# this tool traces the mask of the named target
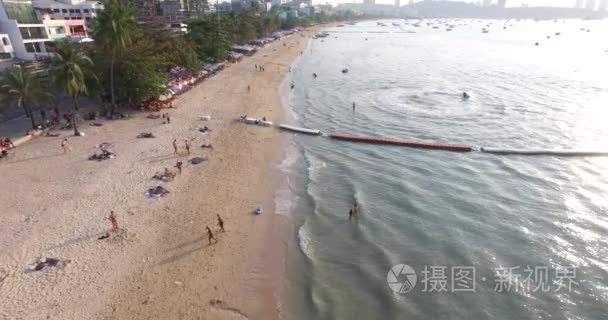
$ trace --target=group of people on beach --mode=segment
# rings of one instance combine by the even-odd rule
[[[179,154],[180,149],[177,142],[177,139],[174,139],[172,143],[173,148],[174,150],[174,154]],[[191,146],[189,141],[186,139],[184,139],[184,147],[186,151],[186,152],[189,156],[190,152]]]
[[[262,65],[260,65],[254,64],[255,70],[258,71],[265,71],[265,67]]]

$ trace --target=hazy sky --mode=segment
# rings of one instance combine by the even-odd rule
[[[507,6],[521,6],[522,3],[531,6],[553,6],[570,7],[574,7],[576,0],[507,0]],[[333,4],[344,3],[361,3],[363,0],[314,0],[315,3],[324,3],[328,2]],[[394,3],[394,0],[376,0],[376,3],[386,3],[390,4]],[[484,0],[461,0],[463,1],[476,3],[481,2]],[[401,4],[407,4],[410,0],[401,0]],[[413,0],[416,2],[423,1],[421,0]],[[493,0],[494,4],[498,0]]]

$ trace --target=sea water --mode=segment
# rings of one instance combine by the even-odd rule
[[[608,319],[608,159],[599,157],[499,156],[479,152],[461,153],[342,142],[314,136],[296,135],[287,142],[287,155],[281,166],[283,182],[277,194],[277,211],[289,217],[294,227],[287,251],[287,271],[281,306],[281,318],[292,320],[303,319]],[[533,149],[556,148],[608,150],[608,21],[423,20],[417,28],[412,21],[394,20],[381,27],[374,20],[329,29],[330,37],[313,40],[287,78],[295,87],[284,86],[289,123],[323,131],[490,147]],[[352,221],[348,214],[355,199],[361,209]],[[460,98],[464,90],[471,96],[468,101]],[[399,286],[407,280],[412,286]]]

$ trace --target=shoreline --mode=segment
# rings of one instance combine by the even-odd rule
[[[287,68],[308,44],[310,35],[323,26],[315,26],[274,42],[236,64],[228,64],[226,69],[182,95],[175,105],[178,109],[167,109],[171,114],[171,124],[163,125],[140,114],[126,121],[106,121],[102,127],[83,127],[86,137],[71,138],[65,130],[58,138],[37,137],[14,150],[15,155],[0,165],[0,175],[6,178],[0,193],[5,207],[3,234],[0,238],[0,272],[9,274],[0,284],[1,309],[0,316],[18,319],[170,319],[175,318],[202,319],[279,318],[279,293],[266,294],[273,302],[258,298],[262,291],[252,283],[281,282],[252,262],[263,252],[275,254],[278,250],[267,247],[279,238],[265,237],[268,233],[283,238],[278,229],[288,230],[274,212],[275,173],[282,137],[277,129],[245,125],[234,121],[241,113],[256,117],[265,116],[276,123],[283,118],[284,110],[280,100],[279,86],[287,73]],[[23,273],[24,266],[40,256],[70,260],[64,268],[50,268],[39,272]],[[172,168],[177,160],[184,161],[184,173],[170,183],[156,183],[149,178],[164,167]],[[86,161],[86,157],[102,142],[112,143],[118,158],[101,162]],[[118,211],[122,234],[104,241],[96,239],[110,228],[105,219],[111,210]],[[171,145],[173,138],[191,140],[192,155],[173,155]],[[172,192],[168,197],[148,200],[142,195],[146,189],[161,184]],[[62,155],[58,146],[63,137],[69,137],[72,151]],[[206,224],[213,229],[218,242],[208,246],[205,229]],[[226,233],[218,232],[214,216],[219,213],[225,222]],[[136,134],[146,131],[154,132],[156,139],[135,139]],[[186,161],[196,155],[208,158],[203,164],[193,165]],[[199,134],[196,128],[205,124],[214,130],[208,136]],[[262,215],[254,216],[251,212],[259,203],[265,208]],[[201,150],[200,144],[212,142],[213,151]],[[253,64],[265,64],[265,72],[255,72]],[[202,122],[196,116],[211,115],[212,121]],[[246,88],[249,83],[252,89],[249,94]]]

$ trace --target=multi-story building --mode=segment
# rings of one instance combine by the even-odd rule
[[[0,2],[0,33],[7,35],[12,48],[12,58],[29,60],[33,59],[38,55],[48,55],[47,44],[52,40],[47,36],[46,27],[38,17],[34,9],[32,2],[27,0],[4,0]]]
[[[174,0],[164,0],[166,1],[161,1],[159,4],[160,14],[163,16],[182,16],[183,14],[181,5],[180,1]]]
[[[220,12],[221,13],[226,13],[232,11],[232,4],[229,2],[222,2],[218,4],[215,4],[216,8],[216,10]]]
[[[280,6],[287,3],[289,1],[285,0],[271,0],[271,5],[274,6]]]
[[[16,59],[25,60],[31,60],[37,57],[51,55],[55,41],[62,41],[65,37],[75,42],[89,36],[86,24],[87,17],[94,17],[101,8],[99,4],[78,0],[61,0],[66,2],[43,0],[0,0],[0,32],[7,41],[3,41],[0,50],[2,58],[0,60]],[[77,5],[67,5],[66,1],[71,1]]]
[[[103,5],[99,1],[76,0],[33,0],[33,4],[36,10],[41,11],[49,15],[50,20],[82,20],[88,22],[95,18],[99,12],[103,9]]]
[[[0,33],[0,63],[11,60],[13,59],[14,51],[10,41],[9,35]]]

